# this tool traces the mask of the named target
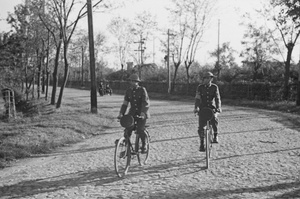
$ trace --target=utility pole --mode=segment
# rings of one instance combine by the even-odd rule
[[[139,77],[141,80],[141,71],[143,64],[143,53],[146,48],[147,47],[143,47],[143,45],[145,42],[144,43],[145,39],[145,38],[142,37],[142,33],[140,36],[140,41],[136,42],[133,43],[139,43],[139,47],[138,50],[134,50],[136,51],[140,51],[140,61],[141,63],[139,69]]]
[[[155,36],[153,36],[153,63],[155,63]]]
[[[171,92],[171,77],[170,62],[170,48],[169,44],[170,46],[169,42],[170,43],[169,39],[170,41],[170,36],[175,36],[174,34],[170,33],[170,31],[168,28],[167,35],[167,58],[166,62],[167,60],[167,66],[168,76],[167,80],[168,78],[168,94],[172,93]]]
[[[170,31],[168,28],[167,37],[167,64],[168,78],[167,77],[168,81],[168,94],[172,93],[171,92],[171,81],[170,68],[170,64],[169,62],[170,58],[168,57],[170,57],[169,53],[170,55],[169,50],[169,43]]]
[[[95,68],[95,64],[94,45],[93,26],[92,9],[91,0],[87,0],[87,4],[88,20],[88,25],[89,41],[90,67],[91,85],[91,113],[97,113],[97,96],[96,85]]]
[[[81,66],[81,85],[83,88],[84,76],[84,49],[82,45],[81,48],[82,53],[80,54],[82,54],[81,57],[82,57],[81,60],[82,61]]]
[[[298,69],[298,75],[297,90],[296,105],[296,106],[300,106],[300,54],[299,52],[299,56]]]
[[[219,81],[220,78],[220,63],[219,65],[220,59],[220,49],[219,45],[220,35],[220,19],[218,19],[218,41],[217,56],[217,67],[218,75],[217,73],[218,77],[217,77]]]

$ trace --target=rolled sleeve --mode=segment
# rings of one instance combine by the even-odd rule
[[[216,108],[220,110],[221,112],[221,99],[218,87],[216,89],[215,98],[215,102]]]

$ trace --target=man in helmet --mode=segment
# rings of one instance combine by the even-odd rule
[[[211,120],[211,124],[214,131],[214,136],[213,143],[218,143],[218,119],[217,115],[221,112],[221,100],[218,87],[217,85],[212,83],[214,76],[211,72],[208,72],[204,75],[203,80],[203,84],[202,84],[198,86],[196,91],[195,102],[194,113],[198,113],[198,115],[199,115],[199,111],[203,108],[207,107],[212,109],[214,113],[214,114]],[[204,128],[206,125],[206,121],[202,121],[204,119],[199,116],[199,121],[198,134],[200,138],[200,151],[205,151],[204,144]]]
[[[126,112],[129,102],[130,104],[130,108],[128,113],[126,114],[132,115],[135,119],[137,115],[138,116],[140,117],[137,121],[137,133],[140,135],[142,143],[142,153],[145,153],[148,149],[145,148],[145,135],[144,131],[147,118],[151,117],[150,116],[149,112],[148,112],[150,104],[150,102],[148,94],[145,88],[141,86],[139,86],[140,79],[139,79],[138,75],[134,74],[129,77],[130,88],[126,90],[123,103],[120,110],[118,118],[120,119]]]

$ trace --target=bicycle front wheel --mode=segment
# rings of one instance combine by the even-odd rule
[[[115,170],[118,177],[124,177],[127,173],[129,168],[131,156],[130,151],[130,147],[125,138],[123,136],[117,143],[115,147],[114,162]]]
[[[209,168],[210,160],[210,139],[209,130],[208,127],[205,131],[205,145],[206,149],[205,147],[206,155],[206,168]]]
[[[137,155],[138,161],[141,166],[145,164],[146,164],[147,161],[149,156],[150,146],[150,138],[149,133],[146,129],[145,131],[145,145],[146,151],[142,152],[144,151],[138,150],[138,151]],[[136,138],[136,143],[138,147],[138,149],[141,149],[142,147],[142,143],[139,135],[137,135]]]
[[[209,146],[208,145],[209,153],[209,158],[211,158],[212,154],[212,150],[213,136],[213,131],[211,125],[208,132]]]

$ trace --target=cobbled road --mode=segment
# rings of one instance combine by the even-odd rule
[[[151,117],[148,121],[151,138],[150,158],[146,166],[138,166],[137,160],[133,159],[128,175],[124,178],[118,178],[114,170],[114,141],[122,135],[122,128],[115,120],[115,126],[101,131],[98,135],[77,144],[57,150],[50,154],[35,157],[19,161],[11,167],[0,170],[0,199],[14,198],[35,199],[54,198],[58,199],[111,198],[147,198],[192,199],[199,198],[232,199],[246,198],[253,199],[281,199],[300,198],[300,116],[280,112],[241,107],[223,106],[223,112],[220,116],[220,143],[213,146],[213,151],[210,169],[205,169],[205,153],[198,152],[199,142],[197,131],[197,119],[192,112],[193,100],[169,101],[151,99]],[[98,97],[98,107],[101,111],[114,112],[116,117],[123,99],[121,95]],[[64,102],[71,100],[86,100],[87,107],[89,103],[89,91],[74,91],[74,89],[65,89]]]

